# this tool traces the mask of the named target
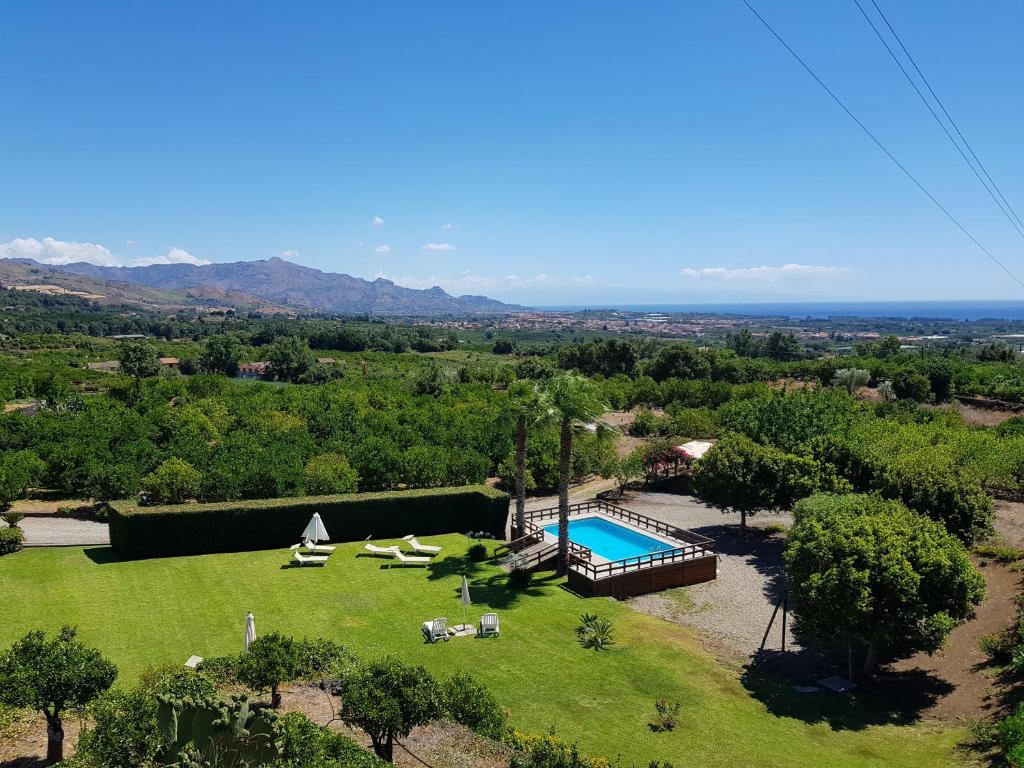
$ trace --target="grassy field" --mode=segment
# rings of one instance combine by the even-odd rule
[[[120,667],[122,679],[131,680],[151,663],[184,661],[192,654],[211,656],[241,651],[245,612],[253,610],[259,632],[279,630],[299,636],[325,636],[339,640],[365,656],[389,651],[441,674],[461,668],[485,680],[521,729],[540,731],[554,727],[561,736],[578,741],[583,752],[623,758],[624,765],[646,766],[653,759],[672,760],[676,765],[785,767],[838,766],[947,766],[955,762],[954,748],[964,731],[936,724],[892,725],[886,713],[837,697],[797,694],[763,680],[741,680],[738,672],[723,666],[702,650],[693,633],[605,599],[585,600],[568,592],[548,574],[526,593],[507,591],[502,573],[492,565],[470,565],[463,556],[468,541],[462,536],[432,537],[445,551],[429,568],[385,568],[386,561],[358,555],[360,545],[342,545],[325,568],[288,568],[288,552],[271,551],[118,562],[108,548],[35,549],[0,558],[0,646],[5,646],[29,629],[77,625],[83,640],[98,647]],[[471,622],[491,608],[501,615],[502,635],[499,639],[457,639],[434,646],[423,644],[419,623],[443,614],[458,622],[460,574],[467,571],[475,604],[467,613]],[[577,616],[585,610],[615,620],[618,644],[603,654],[581,648],[573,639]],[[648,727],[658,697],[682,702],[681,724],[674,732],[654,733]]]

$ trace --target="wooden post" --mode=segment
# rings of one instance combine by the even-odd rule
[[[784,653],[786,649],[786,630],[787,624],[788,602],[788,589],[785,589],[783,597],[783,607],[782,630],[782,640],[781,649]]]

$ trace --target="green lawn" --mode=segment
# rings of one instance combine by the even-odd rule
[[[157,662],[183,662],[191,654],[211,656],[241,651],[245,612],[253,610],[259,632],[278,630],[298,635],[331,637],[366,655],[388,651],[440,673],[461,669],[485,679],[520,729],[542,731],[554,726],[561,736],[578,741],[582,750],[646,767],[653,758],[672,760],[677,765],[724,766],[949,766],[962,731],[938,725],[891,726],[883,714],[835,697],[796,694],[763,682],[741,684],[739,672],[721,665],[701,649],[693,633],[605,599],[585,600],[566,591],[550,576],[526,594],[506,591],[502,573],[492,565],[468,566],[462,555],[467,544],[463,536],[431,537],[446,553],[429,568],[385,568],[383,560],[358,556],[361,545],[342,545],[325,568],[284,568],[289,552],[270,551],[118,562],[107,548],[35,549],[0,558],[0,647],[35,627],[54,629],[63,623],[78,625],[82,639],[96,646],[117,663],[125,680]],[[469,566],[474,600],[470,621],[489,608],[501,615],[502,635],[499,639],[457,639],[433,646],[423,644],[419,623],[439,615],[459,620],[459,574]],[[583,649],[574,642],[573,627],[584,610],[615,620],[618,644],[603,654]],[[653,733],[648,727],[658,697],[682,702],[681,725],[674,732]]]

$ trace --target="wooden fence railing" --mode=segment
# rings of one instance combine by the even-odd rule
[[[593,499],[569,505],[569,516],[595,512],[626,522],[637,527],[663,535],[686,544],[672,549],[598,564],[593,564],[590,550],[570,542],[570,566],[594,580],[642,568],[651,568],[697,558],[715,556],[715,540],[693,532],[676,527],[619,506],[602,499]],[[525,521],[527,530],[532,534],[543,536],[543,528],[536,522],[558,517],[558,506],[527,512]]]

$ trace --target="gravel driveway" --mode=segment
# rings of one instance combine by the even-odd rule
[[[739,533],[739,515],[722,513],[691,496],[663,493],[641,492],[632,494],[620,503],[625,508],[715,539],[719,556],[716,581],[633,598],[626,602],[631,607],[701,631],[721,650],[745,660],[756,653],[780,596],[784,573],[782,561],[783,540],[764,531],[764,527],[773,523],[792,524],[791,514],[761,514],[748,518],[748,526],[752,529],[745,537]],[[778,649],[781,644],[781,610],[766,644],[766,649]],[[795,650],[800,647],[787,627],[786,646]]]
[[[83,517],[62,517],[55,514],[56,509],[61,506],[76,506],[81,503],[63,501],[59,502],[31,500],[20,500],[13,505],[13,510],[24,513],[26,517],[18,524],[25,534],[25,546],[88,546],[109,544],[108,527],[106,523]]]

